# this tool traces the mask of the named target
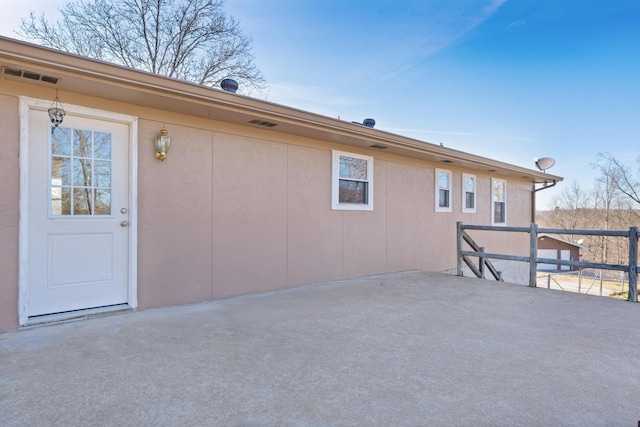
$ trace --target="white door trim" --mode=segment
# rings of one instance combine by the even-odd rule
[[[28,220],[29,198],[29,114],[30,110],[46,111],[50,105],[50,101],[25,97],[20,97],[19,115],[20,121],[20,180],[19,219],[19,288],[18,307],[19,321],[20,325],[26,325],[28,321],[28,268],[29,262],[28,233],[29,227]],[[128,304],[130,308],[137,308],[137,202],[138,128],[138,121],[137,117],[64,103],[65,112],[78,116],[124,124],[129,125],[129,177],[130,181],[129,196],[129,260],[128,283]]]

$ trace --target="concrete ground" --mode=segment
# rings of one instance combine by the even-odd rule
[[[201,304],[133,312],[0,334],[0,424],[4,426],[90,425],[145,426],[340,426],[344,425],[381,426],[517,426],[636,426],[640,417],[640,305],[623,301],[425,272],[409,272],[304,287]]]

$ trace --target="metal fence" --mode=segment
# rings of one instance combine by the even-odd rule
[[[463,263],[469,267],[477,277],[484,277],[484,268],[487,267],[497,280],[501,280],[501,276],[491,264],[490,259],[529,262],[529,286],[536,287],[537,277],[537,263],[551,264],[593,269],[622,271],[628,274],[628,301],[637,302],[638,246],[638,227],[632,227],[627,231],[603,230],[576,230],[539,228],[535,223],[528,227],[516,227],[469,225],[457,222],[457,274],[461,277]],[[537,244],[538,234],[549,234],[580,235],[610,236],[623,237],[629,238],[629,265],[600,263],[546,258],[538,258],[537,253]],[[529,256],[521,256],[505,254],[487,253],[473,240],[466,230],[477,230],[498,232],[529,233],[530,237]],[[477,268],[469,257],[477,257],[479,261]],[[468,244],[472,250],[463,250],[464,241]]]

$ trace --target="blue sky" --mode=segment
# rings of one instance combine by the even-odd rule
[[[530,168],[534,157],[554,157],[557,164],[548,172],[566,177],[564,182],[554,188],[539,193],[538,208],[550,208],[552,198],[574,181],[589,188],[597,174],[591,166],[599,152],[609,152],[633,166],[640,153],[640,2],[636,0],[368,0],[227,0],[226,10],[240,21],[242,30],[252,37],[256,62],[268,81],[267,100],[350,121],[375,118],[377,128]],[[10,3],[0,19],[0,34],[11,36],[28,10],[45,11],[50,18],[55,18],[56,8],[65,1],[24,0]]]

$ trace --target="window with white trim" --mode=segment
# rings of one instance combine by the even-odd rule
[[[505,180],[492,178],[492,207],[491,209],[492,225],[506,225],[507,192]]]
[[[333,150],[332,155],[332,210],[373,210],[373,157]]]
[[[452,176],[451,170],[435,169],[436,176],[435,183],[435,212],[451,212],[451,198]]]
[[[463,173],[462,176],[462,213],[476,213],[476,176],[474,175]]]

